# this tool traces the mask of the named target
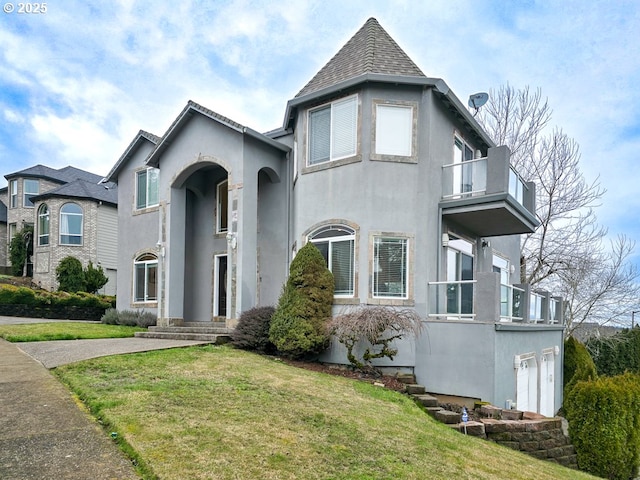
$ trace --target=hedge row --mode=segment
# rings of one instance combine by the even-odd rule
[[[622,374],[627,371],[631,372],[640,373],[640,328],[634,328],[629,330],[625,330],[610,337],[598,338],[591,339],[587,341],[586,346],[594,361],[597,368],[598,374],[610,376]]]
[[[35,291],[29,288],[0,283],[0,315],[7,316],[18,316],[40,318],[69,319],[84,319],[99,320],[107,308],[115,307],[115,297],[99,295],[94,295],[83,292],[74,293],[60,292]]]

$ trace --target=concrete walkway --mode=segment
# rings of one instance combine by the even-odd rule
[[[122,480],[139,478],[130,462],[94,419],[78,406],[70,393],[47,369],[64,364],[101,356],[194,345],[202,342],[126,338],[120,339],[35,342],[13,344],[0,339],[0,475],[0,479],[15,480],[104,480]],[[0,317],[0,324],[17,323],[40,323],[47,320]]]

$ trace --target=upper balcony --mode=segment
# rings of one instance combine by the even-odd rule
[[[525,182],[509,164],[510,153],[507,146],[489,148],[487,157],[451,164],[443,165],[443,193],[440,205],[444,218],[455,222],[479,236],[496,236],[529,233],[534,232],[538,224],[535,214],[535,183]]]

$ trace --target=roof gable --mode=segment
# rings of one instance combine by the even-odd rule
[[[321,90],[349,79],[368,74],[375,74],[401,76],[427,77],[381,26],[375,18],[369,18],[363,26],[314,77],[297,93],[296,98]]]
[[[160,142],[161,138],[155,135],[140,129],[139,131],[108,174],[102,181],[102,183],[107,182],[117,182],[117,177],[124,165],[132,158],[135,153],[143,144],[147,142],[151,143],[155,147]]]
[[[39,178],[51,180],[58,183],[67,183],[79,179],[96,183],[101,180],[101,176],[92,173],[87,171],[70,166],[64,167],[60,169],[55,169],[39,164],[23,170],[5,175],[5,178],[9,179],[15,177]]]

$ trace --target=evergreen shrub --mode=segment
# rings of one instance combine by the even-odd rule
[[[576,449],[579,469],[601,477],[614,480],[628,480],[635,477],[640,463],[640,375],[628,373],[613,377],[601,377],[595,380],[577,382],[569,392],[564,404],[565,413],[569,424],[569,431],[572,442]]]
[[[573,337],[569,337],[565,342],[564,347],[564,363],[563,367],[564,389],[564,397],[566,398],[569,392],[578,381],[586,381],[596,379],[597,377],[596,367],[588,351],[584,345]]]
[[[310,241],[299,251],[290,266],[289,278],[285,284],[276,309],[272,318],[269,334],[269,339],[283,355],[298,358],[315,355],[326,349],[329,344],[329,335],[327,325],[328,320],[331,316],[334,288],[333,276],[329,270],[321,253]]]
[[[61,260],[56,269],[56,278],[59,285],[58,289],[67,292],[76,292],[85,290],[85,273],[81,262],[76,257],[68,256]]]
[[[269,339],[269,333],[272,317],[276,309],[271,306],[263,306],[250,309],[242,313],[235,329],[231,336],[233,345],[238,348],[249,350],[255,350],[264,353],[273,353],[277,349]]]

